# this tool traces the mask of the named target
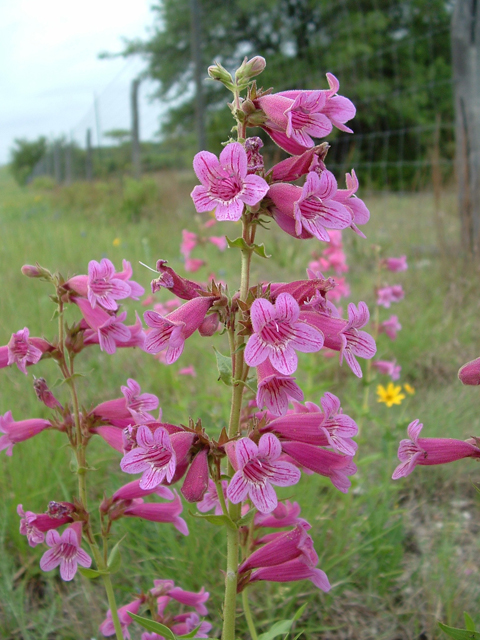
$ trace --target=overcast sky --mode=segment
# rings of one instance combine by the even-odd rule
[[[98,60],[100,51],[119,51],[122,47],[122,37],[133,38],[147,36],[154,14],[149,8],[153,0],[83,0],[79,2],[67,2],[63,0],[0,0],[0,164],[7,162],[14,138],[21,137],[33,139],[41,135],[52,137],[64,134],[82,138],[85,124],[93,119],[93,94],[98,96],[100,127],[104,130],[128,127],[128,89],[130,81],[142,67],[141,60],[132,60],[128,65],[124,59]],[[141,136],[147,140],[158,126],[158,105],[147,105],[145,97],[153,87],[144,86],[142,91],[145,115],[141,124]]]

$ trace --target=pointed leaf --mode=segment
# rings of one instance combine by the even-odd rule
[[[235,524],[228,516],[224,515],[214,515],[208,514],[194,513],[190,511],[190,515],[194,517],[200,518],[204,519],[213,524],[217,526],[226,526],[233,530],[238,530]]]
[[[465,629],[461,629],[450,627],[439,622],[439,626],[447,635],[451,637],[455,640],[480,640],[480,633],[475,631]]]
[[[121,558],[120,549],[120,545],[123,541],[126,536],[125,534],[114,546],[109,554],[107,566],[110,573],[116,573],[120,568],[122,563]]]
[[[136,622],[149,631],[152,631],[169,639],[170,640],[177,640],[177,636],[166,626],[160,623],[147,618],[144,618],[128,611],[128,615],[133,618]]]
[[[199,630],[200,630],[201,626],[201,624],[198,625],[198,626],[187,634],[179,636],[176,637],[179,639],[185,639],[196,638],[196,635]]]
[[[261,245],[254,244],[253,247],[254,252],[261,257],[265,258],[267,259],[271,257],[271,255],[266,254],[266,249],[264,243],[259,244]]]
[[[255,515],[256,511],[256,509],[252,508],[241,518],[237,521],[238,526],[245,526],[249,524],[253,519]]]
[[[250,250],[250,247],[242,237],[239,237],[232,241],[226,235],[226,239],[228,244],[230,248],[239,248],[243,250]]]
[[[293,621],[296,621],[300,619],[308,605],[308,603],[304,603],[303,605],[299,607],[293,618]]]
[[[85,577],[89,579],[94,579],[102,575],[102,572],[95,570],[78,566],[78,571]]]
[[[475,631],[475,624],[474,622],[467,612],[464,612],[464,618],[466,629],[470,631]]]
[[[292,618],[288,620],[283,620],[279,621],[272,626],[270,630],[258,636],[258,640],[272,640],[276,637],[284,634],[289,632],[292,625],[294,621]]]
[[[216,357],[217,367],[219,374],[219,378],[224,384],[228,386],[232,386],[232,365],[231,358],[222,354],[214,347],[213,347]]]

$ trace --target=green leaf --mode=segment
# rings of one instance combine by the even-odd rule
[[[253,519],[255,515],[256,511],[255,509],[251,508],[244,516],[240,518],[237,522],[238,526],[245,526],[249,524]]]
[[[179,639],[185,639],[196,638],[196,635],[199,630],[200,630],[201,624],[197,626],[197,627],[187,634],[179,636],[176,637]]]
[[[177,636],[166,626],[160,623],[147,618],[144,618],[128,611],[128,615],[133,618],[136,622],[149,631],[152,631],[169,639],[170,640],[177,640]]]
[[[114,546],[109,554],[107,566],[108,566],[109,573],[116,573],[120,568],[122,563],[120,551],[120,545],[123,541],[126,536],[125,534]]]
[[[480,633],[472,630],[465,629],[461,629],[450,627],[439,622],[439,626],[447,635],[451,637],[455,640],[480,640]]]
[[[231,358],[222,354],[214,347],[213,347],[216,357],[217,367],[219,374],[219,378],[224,384],[228,386],[232,386],[232,365]]]
[[[308,603],[304,603],[297,611],[294,616],[293,619],[293,621],[297,621],[303,614],[305,610],[308,605]]]
[[[466,629],[470,631],[475,631],[475,624],[474,622],[467,612],[464,612],[464,618]]]
[[[228,516],[224,515],[215,515],[196,513],[189,511],[190,514],[194,517],[200,518],[204,519],[213,524],[217,526],[226,526],[233,530],[237,530],[237,526],[235,524]]]
[[[266,250],[265,245],[262,243],[259,245],[254,244],[253,247],[254,252],[261,257],[262,257],[267,259],[271,257],[271,255],[266,254]]]
[[[284,634],[289,632],[294,621],[292,618],[288,620],[282,620],[276,623],[272,626],[270,630],[258,636],[258,640],[272,640],[276,637]]]
[[[228,244],[230,248],[239,248],[243,250],[249,250],[250,248],[248,244],[246,242],[242,237],[239,237],[232,241],[226,235],[226,239]]]
[[[85,568],[78,566],[78,571],[85,577],[89,579],[93,579],[97,578],[102,575],[102,572],[96,570]]]

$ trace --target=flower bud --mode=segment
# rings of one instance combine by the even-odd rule
[[[27,264],[22,266],[21,269],[22,274],[28,277],[33,278],[42,278],[51,279],[51,273],[46,269],[42,267],[37,263],[35,266]]]
[[[218,81],[222,83],[226,86],[233,86],[233,79],[230,73],[219,63],[216,61],[214,65],[208,67],[208,76],[212,79]]]
[[[247,61],[246,56],[241,65],[236,72],[236,79],[239,81],[247,81],[252,78],[260,74],[265,69],[266,63],[265,59],[261,56],[256,56]]]
[[[49,408],[57,408],[63,409],[63,408],[59,401],[55,397],[50,390],[45,379],[43,378],[34,378],[34,389],[38,399],[42,402]]]

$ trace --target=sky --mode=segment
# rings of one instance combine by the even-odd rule
[[[94,127],[93,136],[117,128],[129,128],[129,88],[131,80],[143,69],[144,63],[138,58],[99,60],[98,55],[101,51],[117,52],[122,49],[122,38],[146,38],[154,16],[150,8],[153,0],[83,0],[79,3],[62,0],[0,0],[0,164],[8,163],[10,149],[15,138],[34,139],[43,134],[50,139],[63,134],[84,142],[86,126]],[[141,88],[140,121],[141,138],[150,139],[158,128],[159,106],[148,99],[155,85],[145,83]],[[97,120],[95,120],[93,105],[95,94],[97,98]]]

